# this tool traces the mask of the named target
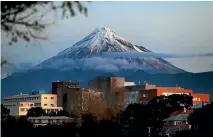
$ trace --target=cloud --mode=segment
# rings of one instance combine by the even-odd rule
[[[177,54],[161,53],[145,52],[105,52],[100,55],[100,57],[120,57],[131,58],[146,57],[152,57],[167,58],[183,58],[198,57],[204,57],[213,56],[213,53],[209,53],[197,54],[190,54],[192,53],[186,54]]]
[[[21,63],[9,62],[9,63],[2,66],[1,73],[1,79],[2,79],[12,74],[13,73],[27,70],[28,69],[29,69],[35,65],[34,63],[24,62],[26,63]]]
[[[50,60],[46,62],[44,62],[34,68],[35,69],[49,68],[65,70],[76,69],[74,68],[88,69],[99,70],[109,72],[115,72],[119,71],[120,68],[126,69],[130,69],[135,68],[135,69],[139,67],[138,64],[131,63],[131,66],[130,63],[125,59],[114,59],[108,58],[95,57],[91,58],[87,58],[76,60],[75,60],[68,58],[58,59],[54,60]]]

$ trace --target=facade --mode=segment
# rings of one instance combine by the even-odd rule
[[[28,110],[32,107],[42,107],[47,113],[52,111],[56,112],[63,109],[61,108],[63,107],[58,107],[57,104],[57,95],[51,94],[41,94],[37,93],[25,94],[20,93],[22,94],[12,96],[4,97],[3,100],[3,104],[6,108],[10,109],[10,115],[26,115]]]
[[[28,120],[35,126],[45,126],[49,124],[52,125],[50,124],[59,125],[65,123],[70,123],[74,121],[74,118],[67,117],[63,116],[41,116],[39,117],[29,117]]]
[[[77,113],[89,111],[91,107],[87,104],[92,104],[88,102],[95,102],[92,98],[99,97],[101,98],[98,102],[103,104],[108,107],[112,107],[120,109],[125,109],[129,104],[136,103],[146,104],[155,97],[163,95],[168,96],[174,94],[185,94],[193,96],[193,104],[198,104],[202,102],[209,102],[210,98],[209,94],[203,94],[195,93],[191,90],[178,87],[158,87],[155,85],[146,83],[137,85],[133,82],[126,82],[123,77],[106,77],[98,76],[88,82],[88,88],[79,88],[79,82],[52,82],[52,93],[57,94],[58,98],[57,103],[58,106],[62,106],[66,111],[70,112],[79,110],[79,112]],[[91,98],[91,94],[92,95],[96,96]],[[82,103],[86,101],[88,103]],[[78,106],[78,110],[77,107],[75,107]]]
[[[208,94],[192,93],[194,92],[190,89],[186,89],[177,87],[157,87],[154,89],[149,89],[145,90],[147,89],[141,90],[139,91],[140,97],[140,103],[145,103],[145,104],[149,102],[151,100],[157,96],[162,96],[160,95],[168,96],[174,94],[185,94],[189,95],[193,97],[193,104],[196,105],[194,104],[199,104],[203,102],[210,102],[210,95]]]
[[[97,77],[89,81],[89,86],[90,88],[94,88],[100,90],[104,92],[104,104],[109,107],[116,107],[119,109],[123,109],[129,102],[128,100],[130,99],[131,100],[130,96],[132,95],[130,94],[136,94],[134,93],[128,93],[128,89],[124,87],[130,86],[128,87],[135,87],[136,85],[136,83],[132,82],[126,82],[124,78],[122,77]]]
[[[73,113],[73,114],[80,115],[83,113],[95,111],[96,109],[100,109],[100,104],[103,104],[103,92],[100,91],[96,89],[84,88],[75,87],[69,86],[69,87],[65,85],[69,85],[69,82],[53,82],[52,85],[53,88],[52,91],[53,94],[57,94],[58,98],[58,105],[60,105],[64,107],[62,108],[70,114]]]

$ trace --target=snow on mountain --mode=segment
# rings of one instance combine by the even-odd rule
[[[107,58],[99,57],[100,54],[104,52],[151,52],[151,51],[141,46],[135,45],[130,42],[124,38],[118,35],[107,27],[96,29],[90,34],[72,46],[66,49],[55,56],[43,62],[35,68],[49,67],[48,68],[55,67],[53,68],[68,69],[76,68],[89,69],[100,69],[102,68],[106,70],[110,67],[109,72],[113,68],[114,70],[119,71],[119,69],[139,69],[144,70],[149,73],[167,73],[172,74],[177,73],[181,73],[185,72],[185,71],[174,66],[170,63],[160,58],[150,57],[142,57],[134,59],[132,58],[116,58],[112,61],[111,59]]]

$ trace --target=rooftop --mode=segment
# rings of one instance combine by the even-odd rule
[[[184,110],[179,110],[175,111],[172,113],[170,114],[172,115],[185,114],[190,114],[194,112],[194,110],[190,109],[186,109]]]
[[[41,120],[46,120],[51,119],[52,120],[61,119],[59,120],[64,119],[71,119],[73,118],[62,116],[42,116],[38,117],[30,117],[27,119],[31,120],[35,120],[33,119],[38,120],[38,119]]]
[[[169,121],[186,121],[189,115],[190,114],[180,114],[171,116],[170,117],[163,120],[164,122]]]

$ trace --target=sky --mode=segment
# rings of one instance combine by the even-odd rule
[[[8,40],[6,35],[2,32],[1,41],[1,54],[11,62],[20,63],[36,64],[55,55],[61,51],[71,46],[89,34],[97,28],[105,26],[109,28],[134,44],[141,45],[154,52],[160,53],[179,54],[203,54],[213,52],[213,2],[93,2],[85,4],[88,8],[88,18],[82,15],[78,15],[74,18],[61,20],[59,16],[57,20],[56,24],[49,26],[46,30],[49,39],[45,41],[38,40],[34,40],[26,45],[23,41],[8,47]],[[176,66],[187,71],[196,73],[198,72],[213,71],[213,56],[203,57],[205,56],[194,56],[196,57],[178,58],[164,58]],[[47,21],[50,17],[46,17]]]

